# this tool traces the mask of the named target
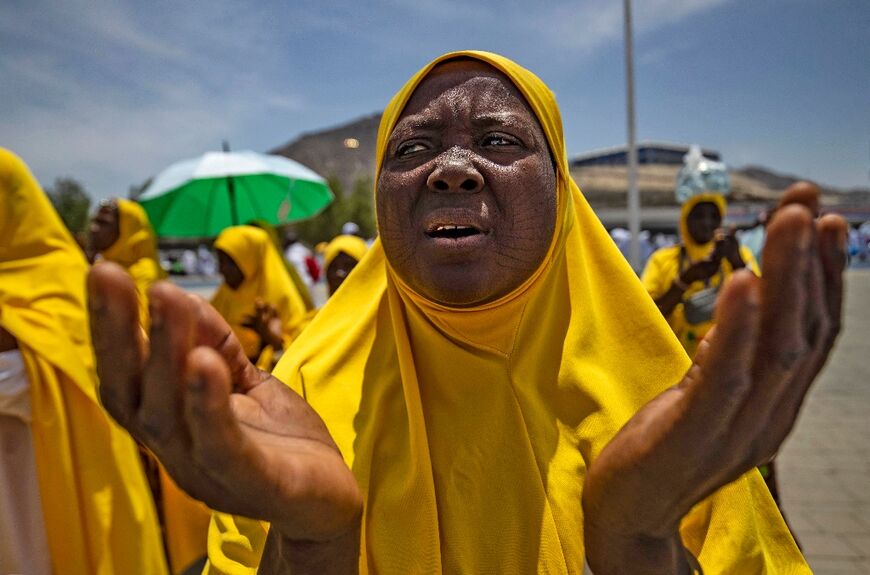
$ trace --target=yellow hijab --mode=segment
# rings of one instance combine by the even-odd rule
[[[125,268],[132,277],[135,283],[139,302],[140,322],[146,331],[149,325],[148,312],[147,291],[151,284],[167,276],[159,262],[156,238],[146,213],[140,204],[117,197],[116,202],[118,209],[119,237],[112,245],[100,254],[106,260],[114,262]]]
[[[540,267],[520,287],[496,301],[472,308],[451,309],[415,294],[393,272],[378,240],[278,365],[274,374],[302,395],[323,418],[365,495],[360,564],[362,573],[581,573],[584,559],[582,491],[587,468],[622,425],[645,403],[682,378],[690,362],[657,310],[570,177],[558,109],[551,91],[534,75],[502,56],[481,52],[459,52],[443,55],[419,71],[392,100],[382,116],[377,145],[377,166],[380,171],[388,137],[416,86],[438,63],[461,56],[484,61],[508,76],[523,94],[542,126],[558,169],[558,213],[554,238]],[[758,473],[753,471],[697,506],[683,524],[683,538],[708,572],[808,572]],[[225,532],[226,540],[239,547],[239,532]],[[221,572],[245,574],[244,558],[239,555],[238,568]],[[253,525],[249,542],[262,540]]]
[[[696,242],[689,232],[687,223],[689,214],[696,205],[703,203],[711,203],[716,206],[723,220],[726,214],[727,206],[726,201],[723,195],[714,193],[704,193],[690,197],[682,204],[680,214],[679,227],[680,237],[690,263],[696,262],[705,259],[709,257],[713,251],[715,246],[715,241],[711,241],[703,244]]]
[[[349,235],[339,235],[330,242],[326,247],[324,253],[324,261],[323,266],[324,274],[332,262],[340,253],[344,253],[353,258],[359,262],[363,257],[368,249],[366,242],[357,236]]]
[[[257,297],[275,307],[284,326],[285,339],[288,343],[296,337],[301,329],[307,313],[305,303],[290,278],[280,255],[270,239],[268,233],[262,229],[250,226],[238,226],[225,229],[214,242],[214,248],[225,252],[231,257],[245,275],[241,285],[235,290],[225,284],[221,284],[212,299],[212,304],[228,322],[241,341],[249,358],[259,356],[260,338],[254,331],[241,325],[254,311]]]
[[[32,430],[45,523],[54,572],[63,574],[166,573],[166,569],[155,511],[134,441],[104,413],[97,399],[97,382],[85,304],[85,280],[88,263],[22,160],[7,150],[0,148],[0,324],[18,340],[30,384],[33,413]]]

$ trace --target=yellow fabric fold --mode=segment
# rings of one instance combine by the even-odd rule
[[[706,193],[693,196],[686,200],[681,208],[679,225],[681,244],[660,249],[651,255],[641,276],[642,283],[654,300],[665,294],[683,271],[692,264],[710,257],[715,247],[715,240],[700,245],[692,238],[687,226],[688,215],[695,206],[703,202],[713,203],[719,209],[720,215],[724,218],[727,208],[726,199],[720,194]],[[694,356],[699,343],[714,325],[713,320],[691,325],[686,320],[683,303],[678,303],[674,309],[666,318],[667,322],[680,341],[689,356]],[[730,263],[724,257],[721,263],[721,274],[714,275],[707,284],[702,281],[692,282],[682,296],[684,300],[709,287],[718,288],[734,271]],[[752,252],[746,246],[740,246],[740,254],[747,268],[760,275],[759,268]],[[684,246],[686,257],[681,270],[681,245]]]
[[[53,569],[56,574],[105,575],[135,573],[167,573],[155,510],[134,441],[106,415],[97,398],[97,382],[85,303],[86,260],[23,162],[12,153],[0,147],[0,324],[18,340],[30,385],[33,414],[32,428],[42,504]]]
[[[125,268],[132,277],[136,286],[139,304],[140,323],[147,332],[150,324],[148,311],[147,290],[155,282],[166,277],[166,272],[160,267],[156,238],[146,213],[138,203],[119,198],[116,201],[118,211],[119,237],[112,245],[101,253],[103,259],[116,263]]]
[[[301,331],[307,316],[305,303],[290,278],[280,255],[264,230],[250,226],[235,226],[224,230],[214,242],[214,248],[228,254],[244,274],[244,280],[237,289],[232,289],[225,283],[221,284],[210,302],[227,321],[241,342],[248,357],[257,358],[260,354],[260,336],[242,324],[255,312],[255,301],[259,299],[275,307],[284,327],[285,343],[289,344]]]
[[[323,418],[363,491],[364,503],[360,565],[362,573],[582,573],[584,560],[582,490],[587,468],[622,425],[645,403],[680,380],[691,362],[570,177],[559,112],[552,93],[536,76],[502,56],[481,52],[456,52],[440,57],[422,69],[395,96],[383,114],[378,137],[376,162],[380,171],[388,137],[414,89],[436,64],[460,56],[484,61],[508,76],[524,95],[544,129],[558,172],[558,212],[555,233],[545,259],[531,277],[509,295],[479,307],[454,309],[429,301],[412,291],[392,271],[377,240],[337,294],[333,296],[277,366],[274,374],[302,395]],[[757,473],[753,471],[704,501],[686,518],[682,537],[698,556],[706,573],[810,573]],[[221,533],[234,541],[246,533],[229,528]],[[221,532],[209,538],[218,554]],[[223,573],[245,573],[242,563]]]

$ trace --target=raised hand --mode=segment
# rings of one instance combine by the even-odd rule
[[[88,277],[91,323],[103,403],[110,414],[158,457],[178,484],[187,492],[216,510],[271,521],[271,537],[305,545],[342,540],[350,558],[346,566],[355,568],[361,501],[359,488],[319,416],[291,389],[250,363],[228,325],[209,304],[163,281],[149,289],[152,326],[149,340],[144,339],[139,326],[135,286],[124,271],[111,263],[95,266]]]
[[[589,469],[583,495],[588,562],[596,573],[644,572],[631,558],[641,557],[651,572],[680,572],[688,566],[678,534],[679,521],[697,502],[773,456],[793,426],[806,393],[827,358],[840,328],[846,223],[839,216],[825,216],[816,222],[810,209],[815,205],[803,187],[790,191],[769,226],[762,279],[745,270],[735,272],[721,292],[716,311],[716,327],[700,345],[694,363],[682,382],[651,401],[617,434]]]

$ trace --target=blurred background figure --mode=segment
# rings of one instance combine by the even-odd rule
[[[367,247],[365,241],[355,235],[340,235],[334,239],[325,247],[323,264],[328,287],[328,292],[331,297],[366,253]]]
[[[139,204],[128,200],[118,198],[102,202],[91,223],[89,230],[88,255],[91,263],[99,258],[116,263],[126,269],[135,282],[139,298],[140,322],[145,330],[149,329],[148,314],[147,291],[151,284],[166,276],[159,262],[156,238],[146,214]]]
[[[289,229],[284,236],[284,257],[296,270],[298,275],[302,280],[309,291],[315,282],[319,279],[319,269],[317,266],[311,250],[300,241],[295,231]]]
[[[310,312],[315,309],[315,305],[312,292],[317,279],[310,283],[306,283],[304,275],[300,274],[299,270],[287,258],[282,258],[282,262],[295,288],[301,297],[305,305],[306,310]],[[271,224],[264,220],[253,220],[246,223],[246,225],[255,227],[261,229],[266,232],[276,251],[280,254],[282,253],[282,245],[276,228]],[[304,249],[305,246],[300,243]]]
[[[740,247],[733,231],[722,230],[721,225],[726,209],[726,200],[721,194],[701,193],[686,200],[681,209],[680,244],[658,250],[650,257],[642,274],[643,283],[690,357],[695,355],[698,344],[713,325],[713,314],[718,293],[725,280],[736,270],[747,266],[758,275],[758,268],[749,249]]]
[[[85,281],[88,266],[85,258],[23,162],[10,152],[0,148],[0,363],[0,573],[77,574],[167,573],[156,512],[134,441],[108,417],[97,398],[97,382],[85,303]]]
[[[266,231],[252,226],[236,226],[225,229],[214,242],[220,272],[224,280],[215,293],[211,302],[232,327],[252,362],[264,369],[270,370],[288,344],[297,336],[306,323],[307,307]]]

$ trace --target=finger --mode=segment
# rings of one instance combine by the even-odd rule
[[[761,314],[758,342],[752,363],[752,388],[734,422],[731,437],[735,450],[740,452],[746,464],[759,464],[775,450],[793,424],[795,419],[783,407],[801,400],[806,391],[803,374],[814,350],[807,337],[814,317],[818,315],[817,302],[811,302],[811,294],[819,292],[813,267],[819,257],[815,245],[815,225],[806,206],[789,204],[779,210],[769,226],[763,257],[765,264],[760,290]]]
[[[195,338],[194,345],[209,347],[218,352],[230,370],[234,390],[245,393],[263,381],[268,375],[261,372],[250,362],[239,341],[228,324],[216,309],[201,298],[190,296],[191,307],[194,311],[196,319]]]
[[[139,415],[140,424],[153,449],[160,450],[167,446],[182,447],[187,439],[182,420],[183,409],[182,384],[185,374],[187,356],[193,346],[194,317],[189,306],[189,298],[181,289],[167,282],[158,282],[151,287],[148,293],[151,318],[151,352],[143,372],[142,399]]]
[[[140,382],[142,355],[142,345],[138,317],[138,299],[132,279],[120,266],[112,263],[99,263],[91,269],[87,278],[90,326],[97,364],[97,371],[100,381],[100,395],[103,405],[115,419],[125,427],[131,425],[140,401]]]
[[[188,357],[188,370],[185,380],[184,390],[185,396],[185,420],[191,437],[192,453],[198,464],[207,468],[221,464],[229,456],[240,452],[244,445],[242,434],[230,405],[230,395],[232,387],[231,374],[229,368],[217,351],[208,347],[196,347]]]
[[[767,240],[763,251],[764,273],[761,283],[761,331],[758,350],[753,365],[756,380],[781,379],[785,377],[808,348],[804,333],[804,318],[807,297],[805,281],[810,267],[814,230],[811,214],[803,206],[789,205],[779,210],[776,217],[769,226]]]
[[[810,296],[814,301],[816,318],[808,335],[811,348],[789,388],[790,397],[785,400],[783,407],[784,417],[778,419],[796,418],[808,390],[827,360],[841,327],[843,286],[842,273],[845,266],[845,255],[844,250],[847,225],[841,217],[834,215],[828,215],[818,222],[818,258],[815,263],[814,276],[815,285],[811,289]],[[778,423],[783,439],[792,426],[787,419]]]
[[[759,280],[749,270],[738,270],[727,281],[717,300],[715,316],[715,330],[702,356],[696,356],[696,361],[701,371],[701,383],[692,392],[697,398],[696,416],[707,421],[709,425],[716,422],[728,427],[731,419],[739,410],[751,389],[751,379],[748,367],[752,365],[760,329],[760,297]]]
[[[818,224],[819,246],[825,285],[825,298],[831,323],[831,330],[827,344],[827,350],[831,348],[841,328],[842,318],[842,308],[844,288],[843,283],[843,274],[846,264],[846,257],[845,248],[848,231],[848,225],[844,219],[837,215],[826,215],[820,219]]]
[[[811,182],[805,181],[800,181],[793,184],[787,188],[779,202],[779,209],[787,205],[798,204],[805,206],[809,209],[813,216],[817,217],[819,213],[819,199],[820,191],[817,185]]]

